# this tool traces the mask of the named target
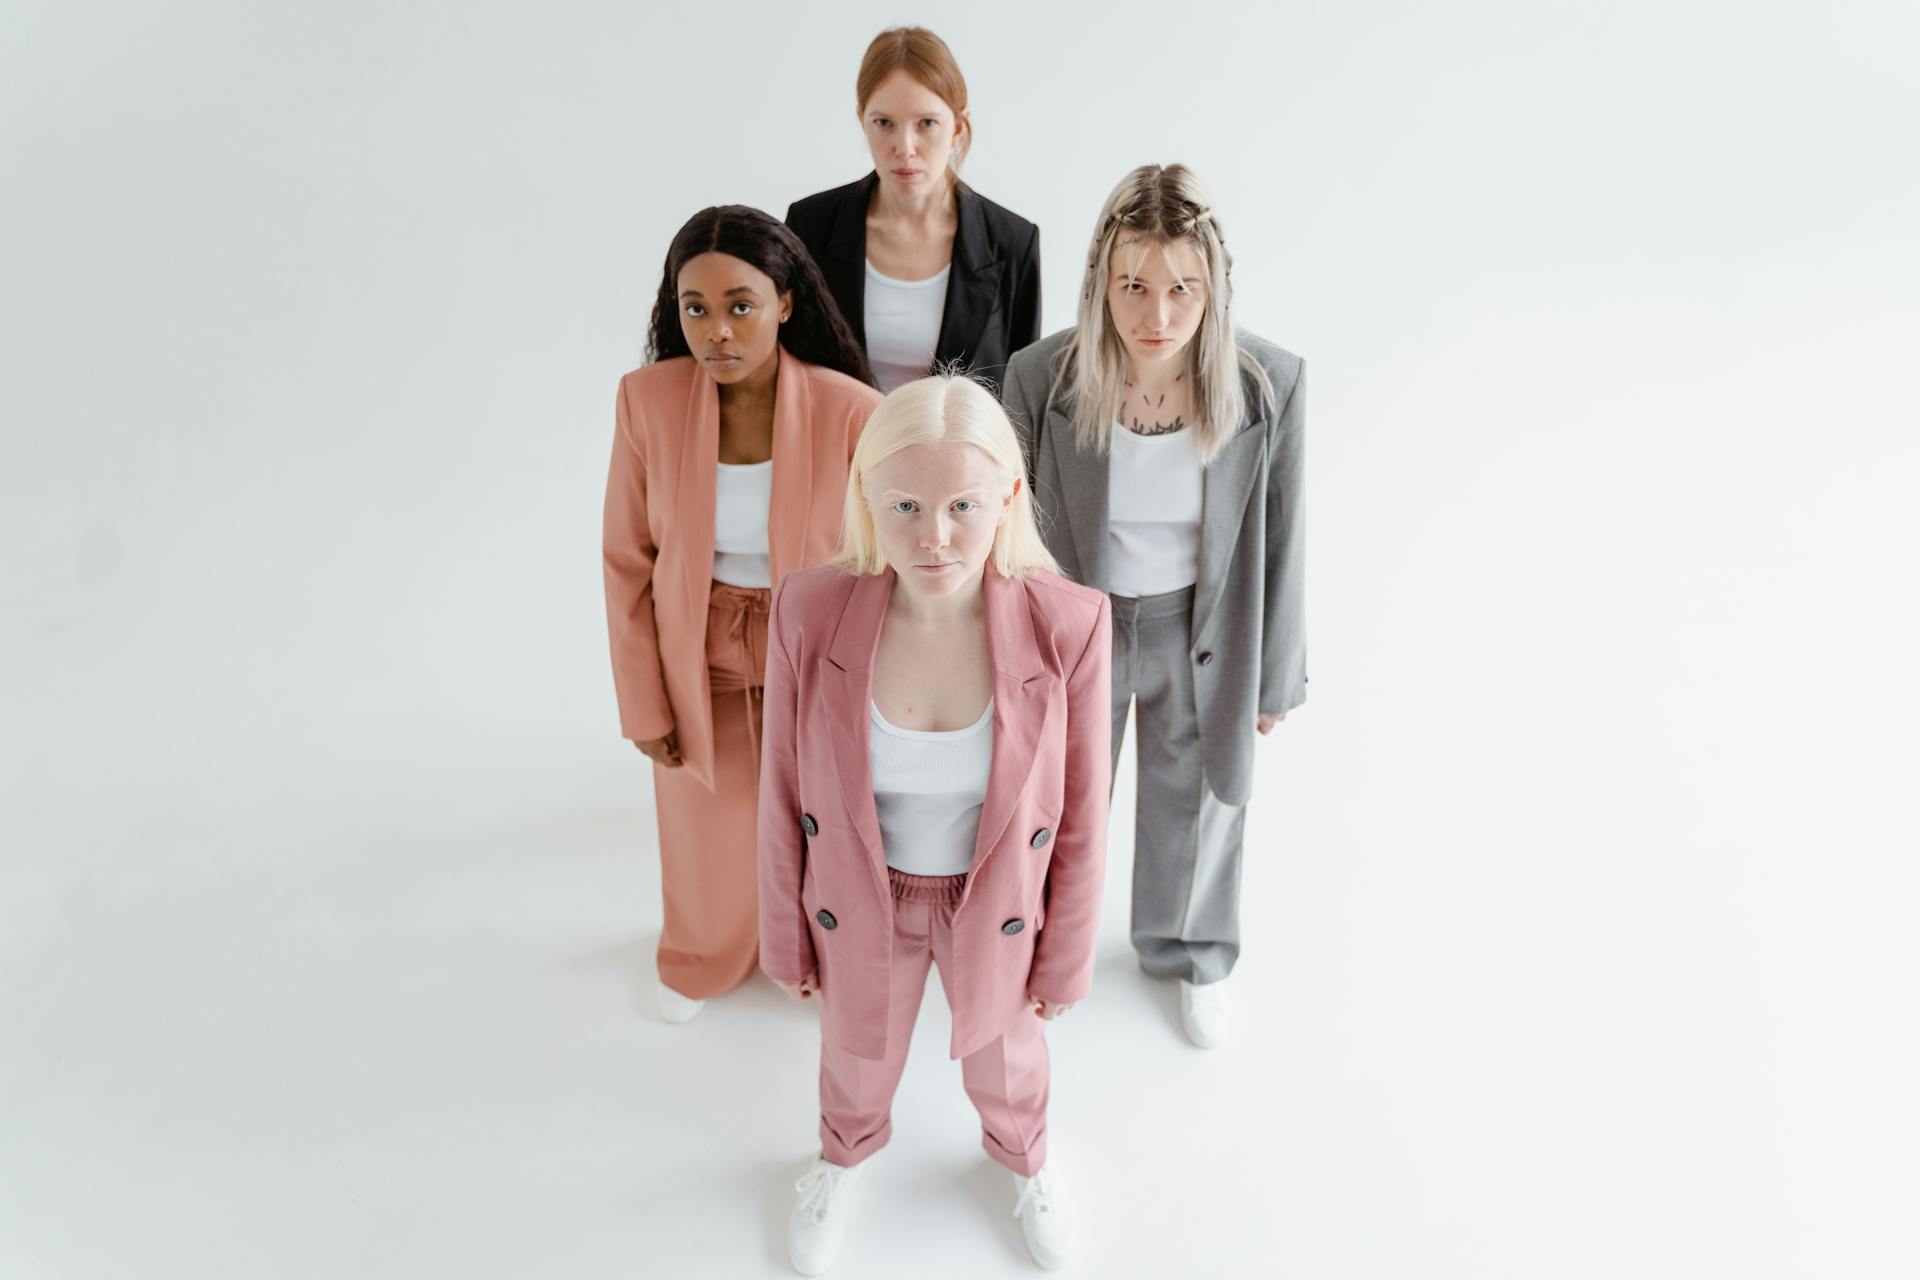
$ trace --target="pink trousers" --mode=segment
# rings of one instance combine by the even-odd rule
[[[688,775],[687,769],[653,766],[665,914],[657,952],[657,969],[662,983],[689,998],[706,999],[737,987],[756,971],[758,954],[757,865],[757,801],[770,591],[714,582],[710,594],[707,641],[714,747],[712,790]]]
[[[951,920],[966,879],[964,875],[926,877],[890,870],[895,922],[890,989],[888,1057],[881,1062],[852,1056],[823,1037],[820,1080],[822,1149],[828,1162],[852,1167],[885,1145],[891,1135],[890,1108],[903,1071],[930,963],[939,965],[943,986],[951,1001]],[[999,1039],[962,1059],[963,1084],[982,1122],[984,1148],[994,1159],[1016,1172],[1030,1176],[1044,1165],[1046,1156],[1046,1114],[1050,1073],[1043,1021],[1026,1000],[1009,1013],[1007,1029]],[[827,986],[816,997],[829,1002],[835,993]]]

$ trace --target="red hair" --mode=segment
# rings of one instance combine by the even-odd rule
[[[969,150],[973,132],[971,121],[963,119],[968,103],[966,81],[949,47],[939,36],[922,27],[898,27],[883,31],[872,40],[862,59],[856,80],[857,108],[862,114],[877,87],[895,71],[903,72],[942,99],[965,128],[955,140],[952,164],[957,168]]]

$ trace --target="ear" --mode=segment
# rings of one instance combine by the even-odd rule
[[[780,295],[780,306],[779,323],[784,324],[791,318],[793,306],[791,290]]]
[[[997,523],[1003,524],[1010,516],[1012,500],[1021,492],[1024,482],[1023,477],[1016,477],[1007,495],[1003,500],[1002,509]]]

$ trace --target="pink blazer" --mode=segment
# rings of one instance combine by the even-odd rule
[[[686,770],[711,788],[713,775],[713,735],[706,649],[707,615],[712,576],[720,419],[717,384],[689,357],[677,357],[630,371],[621,380],[616,402],[616,426],[604,510],[603,558],[612,661],[622,735],[638,742],[675,732]],[[852,449],[880,395],[876,390],[840,373],[802,361],[781,348],[774,416],[769,536],[773,582],[789,571],[826,559],[838,545]]]
[[[1063,1003],[1081,1000],[1089,991],[1104,869],[1111,747],[1111,615],[1107,595],[1043,571],[1012,582],[988,568],[984,588],[995,697],[990,775],[970,873],[952,924],[952,1056],[959,1058],[992,1042],[1027,995]],[[770,627],[759,825],[761,967],[776,980],[796,982],[818,971],[826,1033],[853,1056],[879,1060],[889,1053],[887,1007],[894,911],[871,777],[869,734],[873,659],[895,575],[854,576],[828,566],[790,575],[774,591]]]

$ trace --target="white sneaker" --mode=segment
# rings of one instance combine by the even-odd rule
[[[810,1170],[794,1185],[799,1195],[790,1219],[789,1248],[792,1265],[801,1275],[818,1276],[828,1270],[837,1258],[845,1233],[850,1194],[859,1179],[865,1163],[845,1168],[818,1157]]]
[[[1013,1173],[1017,1194],[1013,1215],[1020,1220],[1026,1245],[1035,1262],[1043,1269],[1059,1268],[1068,1258],[1071,1241],[1071,1216],[1054,1167],[1050,1162],[1030,1177]]]
[[[694,1019],[703,1007],[706,1001],[687,997],[661,982],[658,987],[658,1000],[661,1016],[667,1023],[682,1024]]]
[[[1199,1048],[1212,1049],[1224,1042],[1228,1033],[1230,1006],[1227,997],[1226,981],[1222,979],[1211,983],[1195,984],[1184,980],[1180,981],[1182,1023],[1188,1038]]]

